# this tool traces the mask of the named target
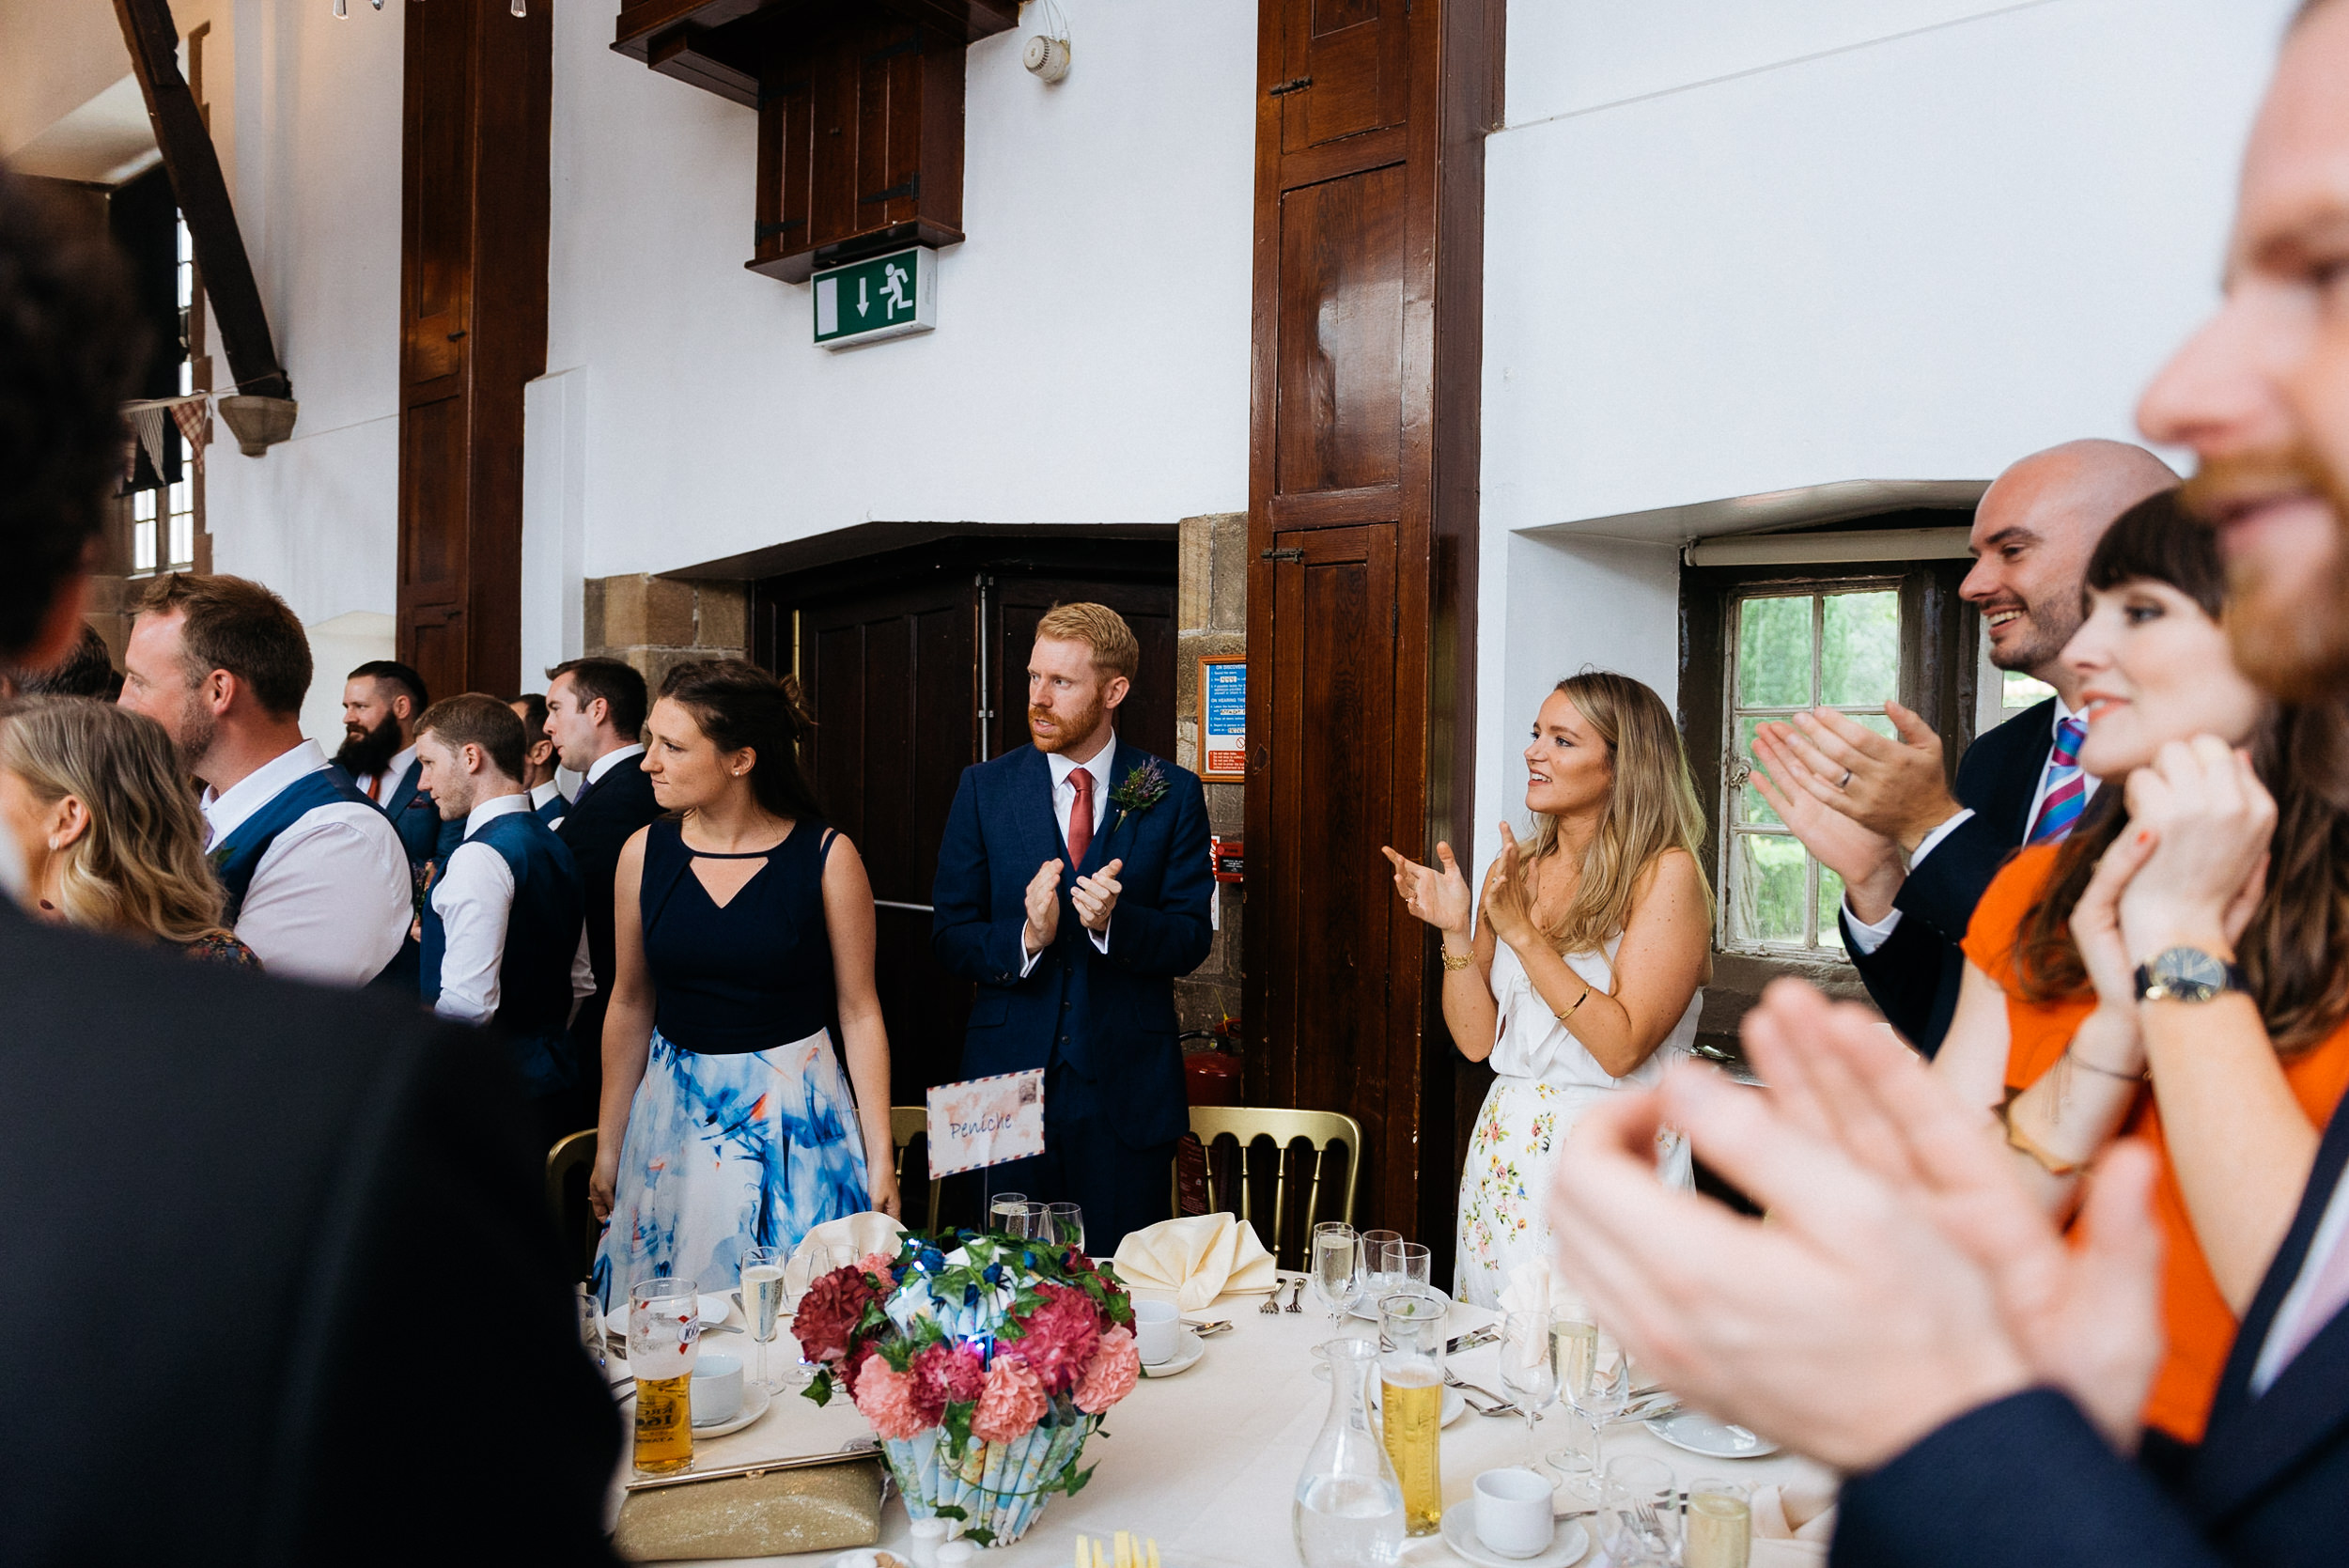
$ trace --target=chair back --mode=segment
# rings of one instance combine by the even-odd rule
[[[577,1276],[583,1279],[592,1273],[600,1231],[588,1200],[587,1188],[597,1150],[598,1131],[593,1127],[563,1137],[551,1149],[546,1159],[546,1191],[551,1212],[567,1252],[578,1261]]]
[[[1281,1267],[1306,1267],[1313,1224],[1327,1219],[1353,1222],[1363,1137],[1359,1121],[1341,1112],[1267,1108],[1192,1106],[1189,1111],[1191,1129],[1207,1150],[1209,1210],[1235,1213],[1253,1227]],[[1251,1157],[1262,1143],[1269,1142],[1270,1223],[1258,1213],[1257,1190],[1265,1182],[1252,1169],[1265,1163]],[[1236,1157],[1228,1161],[1218,1158],[1218,1142],[1226,1136],[1234,1141]]]
[[[894,1167],[902,1204],[910,1191],[907,1174],[910,1154],[916,1138],[923,1140],[926,1155],[928,1113],[926,1105],[893,1106],[890,1110]],[[916,1224],[909,1204],[899,1219],[910,1229],[934,1234],[938,1229],[943,1179],[932,1179],[927,1184],[927,1203],[920,1224]],[[926,1157],[917,1170],[927,1171]]]

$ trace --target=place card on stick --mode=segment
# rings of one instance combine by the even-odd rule
[[[1041,1155],[1045,1150],[1044,1071],[1039,1069],[936,1086],[927,1092],[928,1172],[933,1180],[951,1174]]]

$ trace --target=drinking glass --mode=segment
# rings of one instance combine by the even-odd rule
[[[1661,1460],[1637,1455],[1622,1455],[1606,1464],[1597,1519],[1611,1568],[1668,1568],[1676,1561],[1679,1520],[1672,1468]]]
[[[777,1336],[784,1304],[787,1254],[780,1248],[759,1247],[744,1251],[740,1275],[741,1307],[751,1336],[758,1344],[757,1386],[770,1393],[779,1391],[770,1375],[769,1346]]]
[[[1442,1510],[1439,1448],[1444,1379],[1446,1304],[1426,1295],[1392,1294],[1379,1301],[1381,1422],[1384,1444],[1403,1491],[1407,1534],[1417,1537],[1439,1533]]]
[[[1014,1202],[998,1199],[993,1207],[996,1230],[1014,1239],[1034,1239],[1043,1234],[1047,1206],[1044,1203],[1023,1200]]]
[[[1631,1377],[1629,1360],[1615,1339],[1589,1321],[1566,1319],[1551,1323],[1553,1356],[1561,1389],[1568,1405],[1589,1424],[1591,1431],[1590,1473],[1595,1477],[1603,1473],[1603,1427],[1623,1413],[1628,1403]],[[1563,1470],[1568,1467],[1553,1457],[1552,1464]]]
[[[1024,1216],[1029,1200],[1027,1194],[1017,1192],[1006,1192],[994,1195],[988,1203],[989,1229],[1000,1233],[1019,1234],[1011,1231],[1008,1222],[1011,1219]]]
[[[1330,1313],[1330,1339],[1315,1349],[1326,1353],[1329,1343],[1338,1338],[1340,1318],[1360,1296],[1358,1234],[1350,1225],[1342,1221],[1317,1222],[1312,1234],[1311,1282],[1316,1302]]]
[[[1685,1568],[1747,1568],[1750,1548],[1750,1489],[1745,1483],[1726,1478],[1703,1477],[1690,1482],[1684,1525],[1683,1557]]]
[[[601,1324],[602,1312],[593,1286],[585,1281],[574,1286],[575,1310],[579,1338],[583,1348],[599,1371],[608,1373],[606,1353]]]
[[[1361,1233],[1363,1296],[1373,1303],[1402,1288],[1399,1273],[1399,1264],[1391,1257],[1391,1249],[1399,1248],[1403,1243],[1401,1233],[1391,1230],[1374,1230]]]
[[[1082,1251],[1084,1248],[1084,1222],[1081,1206],[1074,1203],[1057,1202],[1042,1204],[1042,1223],[1038,1233],[1042,1238]]]
[[[1559,1390],[1559,1378],[1552,1349],[1548,1314],[1515,1312],[1506,1315],[1499,1355],[1503,1386],[1526,1417],[1530,1443],[1540,1413],[1556,1400]]]
[[[672,1277],[643,1281],[630,1290],[629,1358],[637,1386],[633,1463],[639,1474],[668,1474],[689,1467],[692,1458],[690,1385],[701,1329],[696,1281]]]
[[[1432,1295],[1432,1255],[1430,1248],[1423,1244],[1401,1242],[1389,1246],[1388,1255],[1393,1275],[1392,1291]]]
[[[783,1280],[783,1314],[795,1324],[799,1310],[814,1281],[837,1269],[854,1264],[857,1260],[852,1248],[803,1243],[786,1265]],[[795,1374],[800,1387],[812,1382],[817,1365],[800,1349]]]

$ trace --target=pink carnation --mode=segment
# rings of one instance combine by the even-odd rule
[[[1035,1372],[1026,1362],[1000,1354],[989,1369],[971,1422],[972,1433],[985,1441],[1003,1443],[1014,1441],[1033,1430],[1050,1407],[1050,1401]]]
[[[914,1356],[910,1368],[919,1386],[918,1396],[933,1422],[941,1417],[945,1404],[978,1400],[987,1382],[987,1367],[974,1348],[967,1344],[951,1344],[941,1342],[926,1347]]]
[[[1073,1388],[1094,1359],[1101,1335],[1098,1311],[1084,1291],[1048,1281],[1039,1287],[1044,1299],[1022,1322],[1020,1338],[999,1344],[999,1350],[1028,1361],[1048,1390],[1061,1393]]]
[[[910,1438],[934,1422],[925,1420],[918,1406],[916,1380],[911,1374],[894,1371],[884,1359],[876,1355],[865,1361],[857,1376],[854,1399],[858,1408],[883,1440]]]
[[[1099,1349],[1075,1390],[1074,1403],[1081,1410],[1091,1414],[1102,1413],[1131,1391],[1139,1376],[1140,1361],[1132,1332],[1121,1326],[1100,1335]]]
[[[862,1258],[855,1266],[859,1272],[876,1276],[884,1281],[893,1281],[895,1262],[895,1253],[877,1251]]]

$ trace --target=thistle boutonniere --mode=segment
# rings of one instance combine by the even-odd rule
[[[1163,799],[1170,784],[1160,763],[1155,758],[1130,768],[1123,781],[1112,793],[1111,802],[1119,812],[1110,826],[1112,835],[1128,816],[1137,816],[1146,812]]]

